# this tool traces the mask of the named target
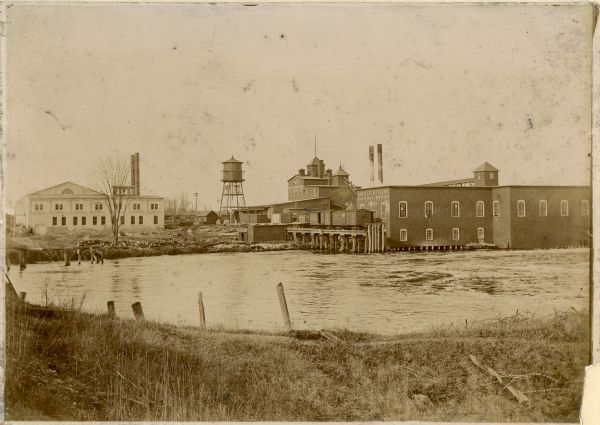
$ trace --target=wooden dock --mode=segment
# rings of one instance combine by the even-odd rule
[[[365,229],[314,228],[306,227],[292,227],[287,229],[288,237],[297,244],[307,246],[314,250],[327,251],[334,252],[363,253],[386,252],[385,229],[384,224],[378,223],[373,224],[368,224]]]

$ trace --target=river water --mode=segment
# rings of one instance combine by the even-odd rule
[[[103,264],[73,263],[68,268],[58,263],[28,265],[23,273],[14,266],[8,274],[18,291],[27,291],[27,301],[38,304],[79,305],[86,311],[105,312],[107,300],[115,300],[117,316],[133,318],[131,304],[140,300],[147,319],[186,325],[198,325],[197,291],[203,292],[207,326],[243,329],[281,330],[284,326],[276,292],[276,283],[283,282],[293,327],[306,329],[339,328],[388,334],[416,331],[451,323],[462,326],[465,320],[473,321],[511,315],[517,310],[541,315],[573,307],[579,310],[589,305],[589,251],[585,249],[557,250],[433,252],[412,253],[406,252],[365,255],[336,254],[332,255],[301,251],[207,254],[134,258],[107,261]]]

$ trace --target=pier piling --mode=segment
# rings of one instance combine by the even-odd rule
[[[141,303],[139,302],[135,302],[137,303],[132,304],[132,309],[136,320],[144,320],[144,315]]]
[[[200,328],[202,329],[206,329],[205,315],[205,311],[203,302],[202,291],[198,292],[198,302],[199,312]]]
[[[285,324],[288,331],[292,331],[292,326],[290,318],[286,300],[284,292],[283,284],[280,282],[277,286],[277,291],[280,305]]]

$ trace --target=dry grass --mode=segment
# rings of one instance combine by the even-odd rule
[[[427,333],[402,336],[379,345],[377,336],[346,331],[333,331],[343,342],[331,343],[306,332],[297,332],[294,337],[274,334],[228,333],[221,330],[203,331],[148,322],[140,323],[54,309],[43,310],[20,307],[8,297],[6,345],[6,417],[10,420],[95,420],[230,421],[273,420],[277,421],[384,420],[542,421],[571,422],[577,421],[588,342],[587,313],[570,311],[544,318],[516,317],[456,328],[438,329]],[[531,398],[530,405],[520,405],[504,390],[470,363],[468,354],[473,354],[486,364],[494,368]],[[419,404],[417,394],[426,395],[431,403]]]

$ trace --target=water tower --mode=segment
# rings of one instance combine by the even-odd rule
[[[243,177],[242,162],[236,159],[232,156],[230,159],[223,162],[223,175],[222,179],[223,185],[222,196],[220,208],[220,217],[223,218],[227,217],[231,223],[233,216],[233,208],[245,207],[245,198],[244,198],[242,182],[244,181]]]

